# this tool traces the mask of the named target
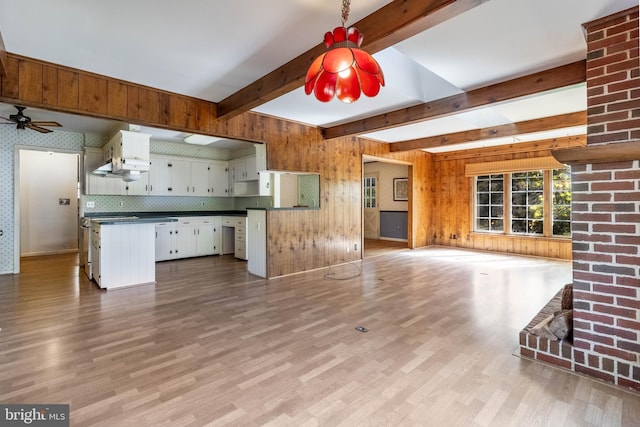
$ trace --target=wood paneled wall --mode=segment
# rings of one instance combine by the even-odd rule
[[[475,235],[471,233],[469,180],[464,177],[464,164],[469,161],[487,161],[487,152],[466,151],[435,155],[420,151],[389,153],[389,145],[355,137],[348,137],[324,140],[319,129],[250,112],[223,121],[215,119],[217,104],[8,53],[7,60],[7,76],[0,76],[0,101],[156,127],[267,143],[269,169],[314,172],[321,174],[321,205],[319,210],[270,211],[268,216],[269,232],[269,276],[274,277],[362,259],[362,154],[409,163],[410,193],[409,247],[414,248],[437,244],[566,258],[570,257],[570,242],[507,237]],[[576,140],[556,140],[527,144],[525,152],[509,146],[493,151],[494,159],[515,158],[519,156],[548,155],[550,149],[576,145]],[[451,233],[461,237],[453,242],[448,238]]]
[[[269,276],[283,275],[362,259],[362,219],[361,204],[362,153],[412,162],[414,188],[411,203],[418,219],[411,223],[411,247],[426,246],[429,242],[428,235],[431,205],[429,191],[423,179],[431,174],[430,154],[421,152],[388,154],[388,145],[353,137],[330,140],[324,140],[319,129],[249,112],[224,121],[216,119],[216,104],[37,60],[8,54],[8,74],[0,78],[0,99],[6,102],[88,116],[119,120],[129,123],[263,142],[267,143],[269,169],[317,172],[321,174],[321,209],[313,211],[274,211],[269,213]]]
[[[130,123],[196,133],[210,133],[210,129],[215,123],[216,107],[214,103],[156,89],[120,80],[9,53],[7,53],[6,75],[0,77],[0,101],[93,117],[121,120]]]
[[[434,214],[433,243],[437,245],[496,251],[537,256],[565,259],[571,259],[571,239],[497,235],[482,233],[474,233],[472,221],[473,197],[473,179],[465,176],[465,164],[472,163],[550,156],[552,149],[586,145],[586,137],[579,136],[515,144],[489,149],[471,150],[438,154],[434,156],[434,197],[435,203]],[[455,240],[450,237],[455,234],[457,238]]]

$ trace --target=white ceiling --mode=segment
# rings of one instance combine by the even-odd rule
[[[340,25],[340,0],[236,0],[232,1],[194,0],[112,0],[107,2],[79,0],[31,0],[27,2],[0,0],[0,29],[6,48],[10,52],[199,98],[218,102],[321,42],[325,32]],[[305,94],[301,88],[258,107],[254,111],[313,125],[329,126],[449,96],[491,84],[586,58],[586,45],[581,24],[636,5],[638,0],[489,0],[455,18],[374,55],[384,71],[387,84],[376,98],[363,98],[352,104],[343,104],[336,100],[324,104]],[[503,124],[583,110],[587,107],[584,84],[576,87],[519,100],[446,118],[367,134],[369,138],[392,142]],[[57,120],[66,130],[107,133],[119,125],[108,121],[80,118],[29,108],[27,112],[36,120]],[[387,4],[389,0],[352,0],[349,25]],[[186,134],[151,129],[163,139],[181,140]],[[0,117],[14,113],[13,107],[0,105]],[[570,133],[574,130],[558,130],[558,135]]]

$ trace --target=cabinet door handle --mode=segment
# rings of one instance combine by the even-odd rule
[[[172,187],[168,187],[168,191],[172,191]]]

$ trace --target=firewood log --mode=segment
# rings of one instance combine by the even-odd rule
[[[573,310],[563,310],[555,312],[553,318],[549,324],[549,330],[559,339],[566,339],[572,333]]]
[[[530,333],[534,335],[542,338],[546,338],[557,342],[558,338],[550,329],[549,326],[555,315],[551,314],[536,325],[530,329]]]
[[[561,298],[561,310],[569,310],[573,309],[573,302],[572,283],[565,285],[562,291]]]

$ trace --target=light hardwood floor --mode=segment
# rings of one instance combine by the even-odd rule
[[[0,403],[70,403],[72,426],[184,426],[219,425],[248,426],[632,426],[640,425],[640,396],[595,381],[513,356],[520,330],[563,284],[571,280],[570,263],[442,248],[397,251],[354,264],[267,281],[247,274],[245,263],[226,256],[157,263],[158,284],[103,292],[78,271],[76,256],[68,255],[24,259],[21,275],[0,277]],[[365,326],[370,332],[356,332],[355,326]]]
[[[408,250],[408,242],[401,242],[385,240],[373,239],[365,239],[363,244],[364,248],[364,258],[368,258],[376,256],[384,255],[388,254],[392,252],[403,250]]]

